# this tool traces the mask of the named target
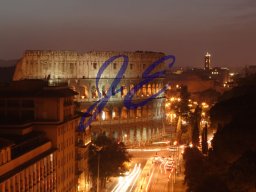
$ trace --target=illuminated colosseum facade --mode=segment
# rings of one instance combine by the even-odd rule
[[[69,86],[78,93],[75,100],[83,113],[94,103],[100,99],[99,95],[103,98],[123,63],[123,59],[120,58],[112,62],[105,70],[100,79],[98,88],[101,93],[99,94],[96,88],[96,76],[101,65],[107,60],[113,56],[118,55],[127,55],[129,60],[127,68],[117,88],[122,90],[120,92],[112,96],[107,104],[104,108],[97,116],[91,125],[92,136],[96,135],[100,132],[104,132],[109,136],[131,145],[142,145],[151,143],[162,138],[164,134],[164,105],[165,99],[162,93],[142,107],[134,109],[127,109],[123,104],[124,97],[131,88],[142,81],[142,72],[154,62],[164,56],[164,53],[148,52],[114,52],[92,51],[81,54],[73,51],[39,51],[34,50],[30,51],[26,51],[17,64],[13,80],[28,79],[49,79],[49,82],[63,81],[67,81]],[[133,102],[141,102],[159,91],[164,87],[162,76],[151,81],[140,89],[133,98]],[[166,69],[165,62],[155,68],[154,72]]]

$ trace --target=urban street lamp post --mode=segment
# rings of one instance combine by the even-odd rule
[[[100,188],[99,185],[100,181],[99,183],[100,169],[100,151],[104,148],[102,146],[98,146],[94,144],[93,145],[95,148],[98,156],[97,171],[97,192],[99,192]]]
[[[100,170],[99,172],[100,158],[100,150],[96,152],[98,152],[98,163],[97,170],[98,168],[97,173],[97,192],[99,192],[99,178]]]

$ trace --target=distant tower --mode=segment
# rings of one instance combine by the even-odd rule
[[[211,55],[207,52],[205,56],[204,68],[205,70],[209,70],[210,68],[211,59]]]

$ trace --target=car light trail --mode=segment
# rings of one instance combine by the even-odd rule
[[[134,152],[142,152],[140,151],[147,152],[158,152],[162,150],[162,148],[154,148],[156,149],[152,148],[154,149],[127,149],[127,151]]]
[[[141,172],[141,168],[139,171],[139,172],[136,177],[131,188],[129,192],[131,192],[132,191],[135,184],[136,183],[139,176]]]
[[[164,165],[164,169],[166,175],[166,166],[168,162],[167,160],[165,164]]]
[[[171,177],[171,176],[173,173],[174,168],[172,168],[170,173],[169,176],[169,180]]]
[[[160,171],[162,175],[162,165],[166,164],[164,162],[164,160],[160,165]]]
[[[132,171],[129,175],[122,177],[118,177],[120,178],[118,183],[114,188],[112,191],[113,192],[122,192],[127,191],[131,184],[132,184],[132,186],[130,190],[131,191],[135,184],[141,171],[140,163],[138,166],[136,163]]]
[[[151,182],[153,174],[154,174],[155,169],[154,168],[151,174],[148,182],[146,187],[146,191],[148,191],[148,188]]]

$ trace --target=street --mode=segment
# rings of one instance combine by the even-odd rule
[[[129,151],[132,155],[132,163],[133,167],[128,175],[123,177],[119,177],[116,181],[115,185],[112,184],[112,192],[122,191],[137,192],[159,192],[157,191],[166,192],[182,192],[186,190],[186,188],[183,184],[184,175],[183,172],[181,151],[179,147],[156,147],[149,149],[130,149]]]

